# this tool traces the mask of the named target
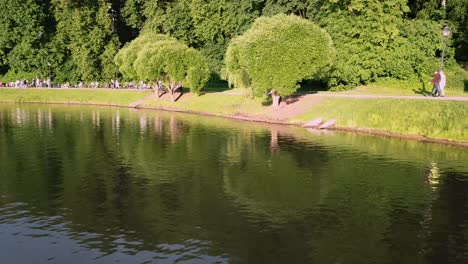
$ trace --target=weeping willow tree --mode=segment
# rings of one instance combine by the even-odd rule
[[[181,90],[182,86],[188,87],[190,91],[198,94],[205,85],[209,78],[210,72],[206,58],[198,51],[184,44],[173,38],[166,35],[150,33],[145,33],[131,42],[119,51],[115,58],[115,62],[119,67],[120,72],[128,79],[149,81],[153,81],[157,84],[162,83],[166,83],[167,90],[169,91],[172,101],[176,101],[175,92]],[[157,90],[162,87],[158,85]]]
[[[298,89],[300,81],[315,74],[319,73],[322,68],[332,64],[334,56],[334,50],[331,38],[327,32],[311,22],[294,15],[279,15],[271,17],[262,17],[256,20],[250,29],[243,35],[234,39],[228,47],[225,60],[228,79],[234,87],[251,87],[257,95],[269,92],[272,96],[274,106],[279,106],[281,97],[290,95]]]

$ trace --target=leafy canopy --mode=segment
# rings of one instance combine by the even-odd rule
[[[437,23],[425,20],[414,20],[404,19],[404,15],[410,11],[405,0],[391,0],[387,1],[369,0],[335,0],[326,2],[319,6],[314,16],[328,31],[331,35],[337,48],[337,60],[330,79],[329,85],[337,89],[347,88],[371,82],[383,77],[390,77],[398,79],[416,79],[420,76],[437,68],[438,60],[435,56],[436,52],[442,45],[442,38]]]
[[[168,82],[171,84],[176,83],[180,83],[189,88],[193,92],[198,93],[204,86],[208,80],[210,73],[206,59],[200,52],[166,35],[151,33],[147,33],[140,36],[128,44],[118,52],[115,58],[115,62],[119,67],[120,72],[128,79],[150,81],[160,80]]]
[[[3,81],[7,78],[47,78],[49,70],[54,82],[109,80],[115,78],[117,71],[113,58],[122,45],[140,35],[146,35],[152,32],[169,35],[189,46],[198,50],[206,57],[213,73],[220,73],[224,65],[226,50],[232,39],[244,33],[258,17],[281,14],[294,14],[317,23],[329,33],[337,50],[336,61],[327,85],[335,89],[348,88],[386,78],[415,82],[438,68],[443,42],[440,30],[446,25],[450,26],[452,33],[448,39],[448,47],[445,54],[445,66],[455,67],[455,59],[465,64],[468,60],[468,0],[462,0],[278,0],[119,0],[2,0],[0,4],[0,75]],[[446,3],[445,9],[441,3]]]
[[[41,55],[43,54],[43,44],[48,38],[45,26],[46,18],[44,6],[32,0],[11,0],[7,1],[0,1],[0,75],[10,70],[14,72],[29,73],[37,71],[44,63]]]
[[[281,96],[286,96],[295,92],[298,87],[298,82],[319,72],[333,62],[334,52],[331,38],[327,32],[312,22],[293,15],[277,15],[272,17],[262,17],[257,19],[249,30],[241,36],[233,39],[227,50],[226,57],[226,69],[230,83],[237,87],[252,87],[257,95],[273,89]]]

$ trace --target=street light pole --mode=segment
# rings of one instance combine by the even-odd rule
[[[118,13],[116,9],[113,8],[112,4],[109,4],[108,9],[108,11],[111,16],[112,22],[112,33],[118,34],[117,25]],[[117,81],[118,73],[116,70],[115,75],[115,81]],[[119,2],[119,9],[120,7],[120,0]]]
[[[108,11],[111,16],[112,22],[112,31],[113,33],[117,33],[116,23],[117,21],[117,10],[114,9],[111,4],[110,4],[108,8]]]
[[[440,71],[442,71],[444,63],[444,59],[445,51],[447,43],[447,39],[450,34],[450,28],[447,26],[445,26],[442,31],[442,33],[444,37],[444,44],[441,57],[440,67]]]
[[[42,50],[44,46],[44,42],[43,33],[41,32],[39,32],[37,36],[37,37],[40,41],[40,48],[37,53],[37,56],[39,60],[40,73],[40,77],[42,80],[43,70],[43,64],[44,62],[42,54]],[[38,77],[38,74],[36,73],[35,87],[38,87],[37,81]]]
[[[48,88],[51,88],[51,79],[50,66],[51,66],[50,62],[46,63],[48,64]]]

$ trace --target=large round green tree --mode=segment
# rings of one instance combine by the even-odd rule
[[[190,88],[191,92],[199,93],[208,80],[210,73],[206,58],[198,51],[166,35],[146,33],[137,38],[120,50],[115,59],[120,71],[127,79],[149,81],[153,81],[157,84],[156,88],[159,92],[159,84],[165,82],[172,100],[175,101],[175,92],[184,86]]]
[[[288,96],[295,92],[299,86],[298,83],[304,79],[312,76],[333,62],[334,52],[331,38],[325,30],[309,21],[293,15],[278,15],[271,17],[262,17],[257,19],[249,30],[241,36],[234,39],[228,47],[225,60],[229,82],[237,87],[250,87],[258,94],[270,92],[273,98],[273,106],[279,106],[281,96]]]

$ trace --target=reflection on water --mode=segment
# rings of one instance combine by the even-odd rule
[[[149,262],[166,263],[181,262],[185,260],[202,263],[217,263],[228,262],[224,256],[210,256],[203,253],[210,245],[208,241],[190,240],[184,241],[180,244],[160,244],[150,245],[138,240],[130,241],[136,233],[122,229],[114,229],[110,228],[103,233],[95,233],[83,231],[78,231],[82,228],[69,221],[63,216],[42,216],[28,210],[28,205],[23,203],[6,204],[0,211],[2,215],[0,219],[3,232],[0,241],[0,246],[2,250],[2,263],[44,263],[49,262],[60,263],[73,262],[80,263],[81,261],[88,262],[111,263],[119,262],[128,263],[135,263],[135,258],[141,263]],[[22,254],[18,249],[24,249],[28,250],[27,254]],[[64,211],[60,213],[66,216],[68,212]]]
[[[439,184],[439,179],[441,175],[441,171],[440,170],[435,162],[431,162],[428,167],[426,177],[428,183],[434,191],[438,189],[437,188]]]
[[[466,149],[418,142],[342,133],[325,133],[321,131],[246,123],[214,118],[161,112],[106,108],[0,105],[0,258],[3,263],[333,263],[462,263],[468,261],[468,154]]]

